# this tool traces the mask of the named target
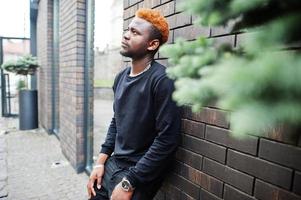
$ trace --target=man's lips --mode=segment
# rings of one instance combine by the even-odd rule
[[[122,42],[121,45],[123,47],[128,47],[128,44],[124,42]]]

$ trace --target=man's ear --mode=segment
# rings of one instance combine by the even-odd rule
[[[147,49],[150,51],[153,51],[157,49],[160,45],[160,41],[157,39],[155,39],[151,41],[150,40],[149,45]]]

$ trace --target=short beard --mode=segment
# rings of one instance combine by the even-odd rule
[[[144,57],[148,55],[151,55],[150,52],[145,52],[145,54],[141,53],[139,54],[127,51],[122,51],[122,50],[119,52],[122,56],[130,58],[136,60],[134,59],[139,59]]]
[[[119,51],[121,52],[119,52],[122,56],[132,58],[133,57],[132,53],[128,52],[125,51],[125,52],[121,50]]]

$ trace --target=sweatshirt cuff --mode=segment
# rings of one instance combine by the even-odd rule
[[[126,176],[126,177],[129,181],[133,188],[136,188],[139,184],[139,180],[136,178],[134,173],[130,171],[129,171]]]
[[[107,156],[111,156],[112,152],[112,150],[110,148],[106,147],[102,147],[100,151],[100,153],[103,153],[109,155]]]

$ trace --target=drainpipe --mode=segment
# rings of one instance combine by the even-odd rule
[[[33,56],[37,56],[37,50],[36,45],[37,41],[36,28],[37,19],[38,9],[38,0],[29,0],[30,2],[30,52]],[[30,88],[36,90],[37,88],[37,78],[36,74],[30,76]]]
[[[52,111],[51,117],[52,115],[51,123],[52,121],[50,132],[55,134],[58,138],[59,140],[58,134],[57,125],[57,118],[56,114],[57,106],[56,102],[57,96],[57,90],[56,88],[59,83],[58,82],[57,72],[59,63],[59,51],[58,53],[59,47],[59,0],[53,0],[53,29],[52,56],[52,61],[51,77],[52,75],[51,82],[51,92],[52,90],[51,98],[52,106],[51,113]]]
[[[1,36],[0,39],[0,66],[1,70],[0,68],[1,73],[0,77],[1,81],[1,115],[3,118],[5,114],[4,109],[6,105],[4,105],[5,101],[5,89],[4,74],[3,70],[1,66],[3,62],[3,40]]]
[[[84,133],[85,139],[84,143],[85,155],[84,154],[85,160],[85,170],[88,174],[92,171],[93,157],[93,133],[91,128],[93,124],[91,117],[90,108],[90,103],[89,98],[93,96],[93,87],[91,81],[90,83],[91,77],[91,71],[94,65],[93,56],[93,44],[94,22],[94,0],[86,0],[86,26],[85,51],[84,74],[84,128]]]

